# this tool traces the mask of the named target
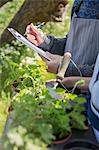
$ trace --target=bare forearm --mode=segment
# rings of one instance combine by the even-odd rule
[[[82,91],[87,91],[88,89],[89,83],[91,78],[89,77],[84,77],[74,76],[70,76],[72,77],[67,77],[62,80],[62,82],[67,88],[71,88],[74,87],[75,84],[80,80],[84,80],[85,81],[84,85],[82,85],[78,84],[77,87],[79,89]]]

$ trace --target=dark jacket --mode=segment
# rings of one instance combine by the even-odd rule
[[[72,16],[74,11],[75,11],[77,15],[77,17],[81,18],[90,19],[98,19],[99,17],[99,0],[91,1],[93,0],[85,0],[87,1],[79,0],[75,0],[73,5],[72,12]],[[45,39],[45,42],[38,47],[42,48],[44,51],[48,51],[52,53],[53,54],[63,55],[65,50],[66,42],[68,36],[67,34],[65,38],[55,38],[54,36],[50,36],[49,34],[48,38],[50,41],[48,45]],[[93,71],[94,67],[95,61],[94,64],[88,65],[88,64],[80,66],[82,65],[80,65],[78,66],[81,71],[83,76],[92,76]],[[71,75],[75,76],[79,75],[79,74],[76,68],[74,67],[72,71],[71,69],[71,65],[70,65],[67,71],[66,76],[71,76]]]

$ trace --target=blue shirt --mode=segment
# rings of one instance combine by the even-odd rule
[[[99,0],[75,0],[73,5],[73,9],[72,10],[74,10],[74,8],[78,6],[79,5],[81,1],[83,1],[80,6],[77,12],[77,16],[80,18],[91,19],[99,19]]]

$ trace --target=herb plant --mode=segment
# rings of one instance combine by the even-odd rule
[[[29,144],[33,146],[36,144],[39,147],[44,147],[44,148],[54,140],[60,139],[64,138],[69,135],[73,128],[85,129],[86,127],[84,123],[85,121],[85,116],[83,115],[84,109],[82,104],[85,100],[81,98],[77,97],[77,95],[67,93],[62,89],[58,89],[55,91],[63,97],[60,99],[56,99],[52,98],[49,92],[46,88],[46,80],[54,76],[46,72],[47,66],[41,61],[35,60],[35,53],[30,53],[29,49],[21,45],[18,47],[17,43],[12,43],[12,45],[9,49],[9,45],[5,45],[5,49],[1,49],[0,58],[2,63],[0,67],[1,78],[0,83],[1,81],[1,95],[3,91],[10,94],[11,99],[10,104],[14,110],[10,113],[12,120],[12,122],[6,139],[5,146],[7,150],[19,149],[23,150],[28,150],[27,146]],[[25,51],[24,55],[22,50],[24,47],[26,51]],[[18,136],[20,140],[16,140]],[[45,131],[46,128],[46,133]]]

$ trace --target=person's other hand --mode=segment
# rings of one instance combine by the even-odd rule
[[[27,26],[26,31],[27,39],[31,42],[37,46],[38,46],[44,42],[44,40],[42,36],[41,37],[41,33],[31,22],[31,24]]]
[[[46,64],[48,67],[47,71],[55,74],[58,72],[58,68],[60,64],[63,57],[59,55],[55,55],[48,52],[46,52],[47,56],[51,59],[50,61],[46,61]]]
[[[81,90],[83,92],[87,91],[88,89],[89,83],[91,78],[90,77],[86,77],[74,76],[69,76],[71,77],[66,77],[61,81],[62,85],[63,83],[65,87],[66,86],[68,88],[74,87],[74,86],[78,81],[82,80],[84,82],[82,83],[78,82],[81,83],[77,85],[77,88]]]
[[[70,77],[66,77],[60,82],[63,84],[65,85],[63,86],[69,87],[67,88],[74,87],[75,83],[81,79],[81,77],[80,77],[68,76]]]

